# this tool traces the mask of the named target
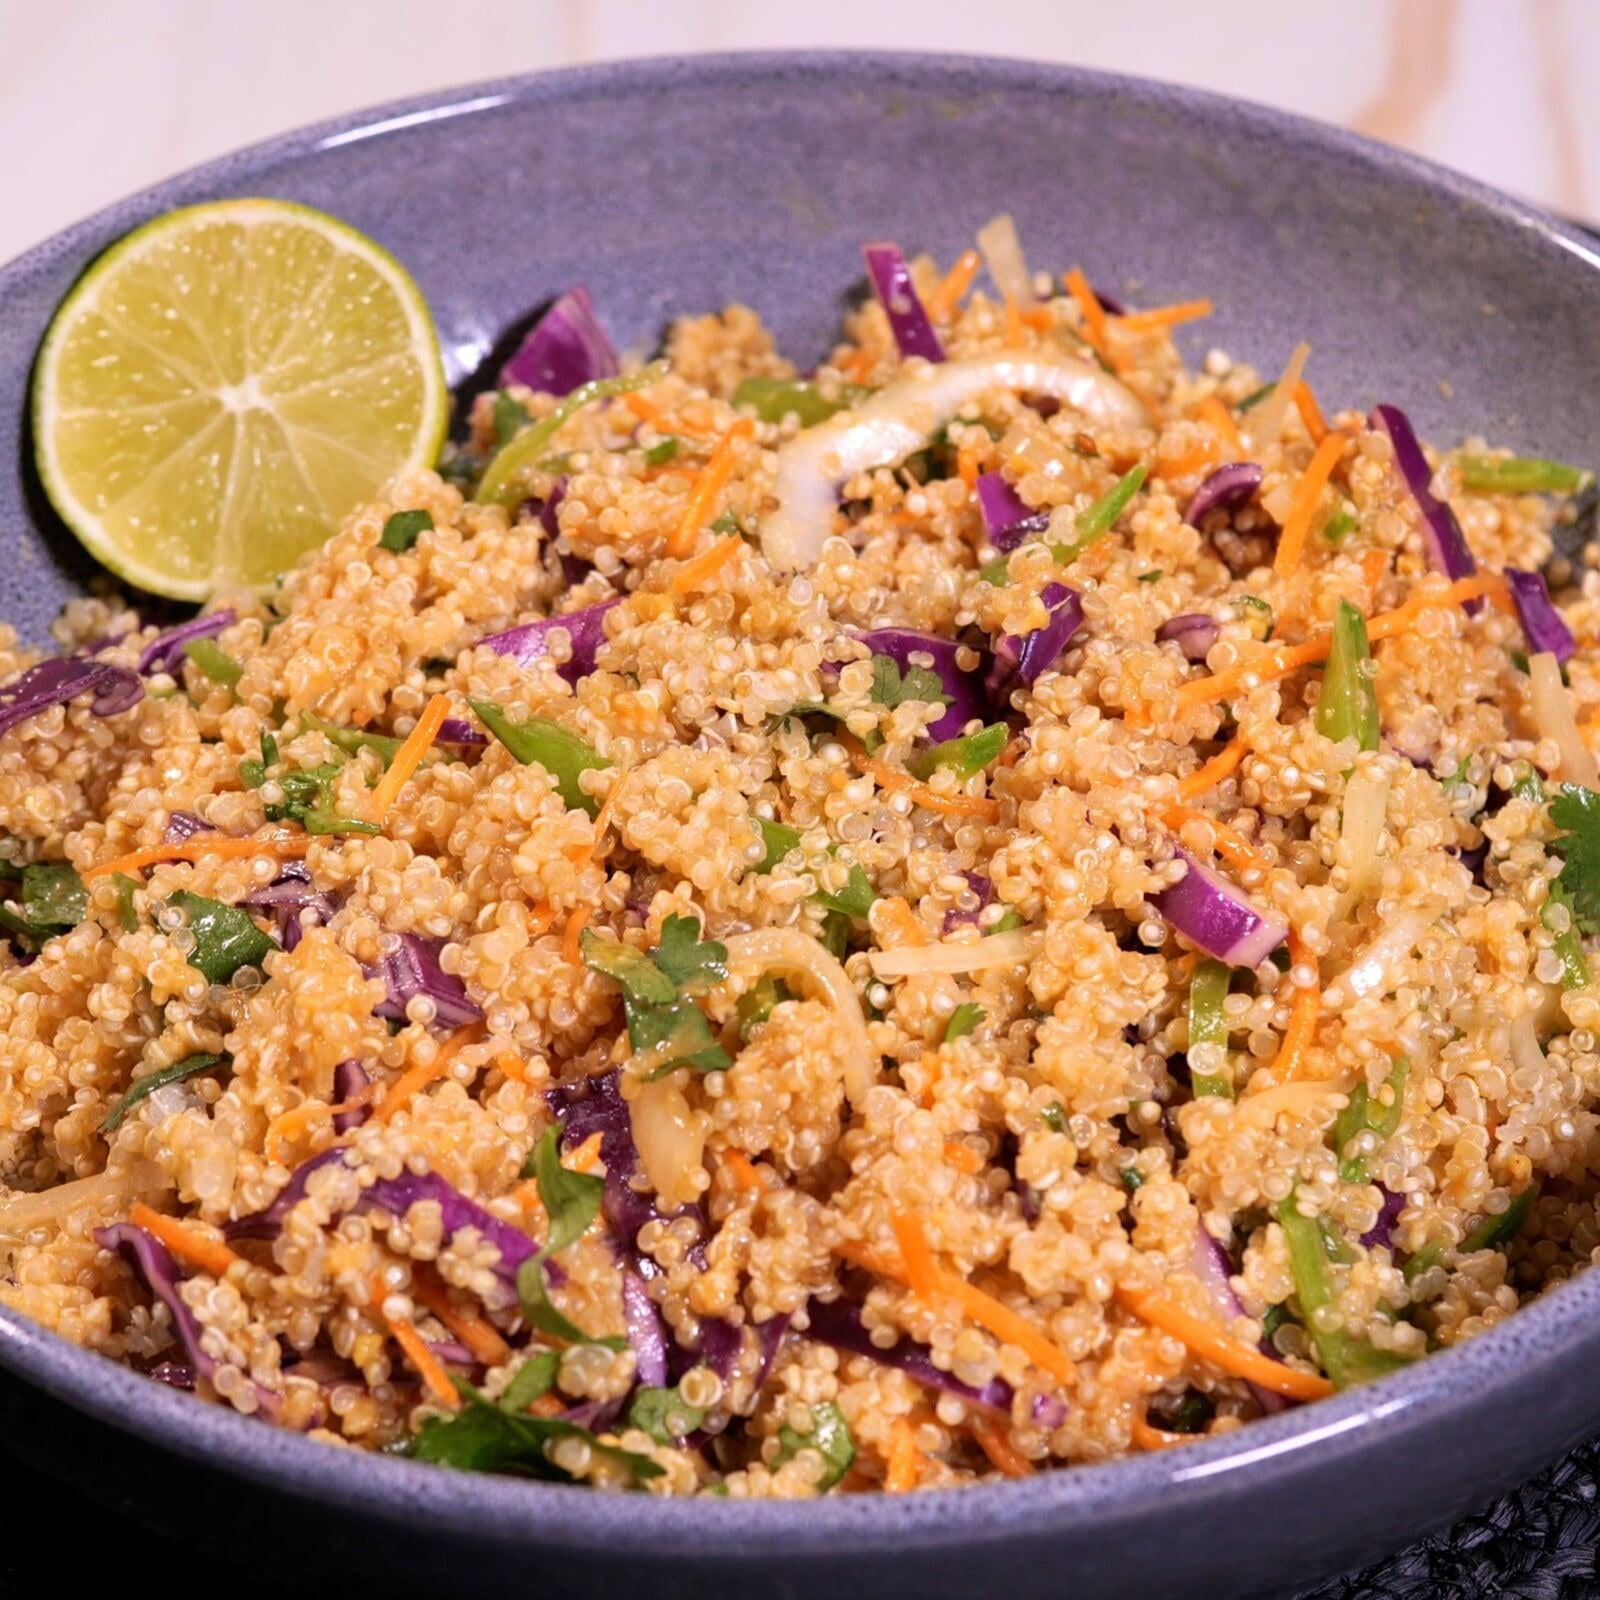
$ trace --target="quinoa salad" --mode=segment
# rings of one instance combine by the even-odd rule
[[[1317,396],[1304,345],[1256,371],[1217,349],[1186,367],[1206,300],[1136,306],[1077,272],[1033,273],[1005,216],[952,264],[869,245],[867,281],[830,354],[803,378],[746,307],[678,320],[659,349],[620,357],[581,287],[540,316],[434,469],[406,472],[266,593],[220,594],[194,619],[163,627],[104,591],[67,607],[48,660],[0,629],[0,1302],[84,1347],[269,1426],[443,1466],[666,1494],[772,1498],[944,1488],[1180,1446],[1389,1373],[1492,1327],[1598,1255],[1600,928],[1600,580],[1585,571],[1590,474],[1472,441],[1426,452],[1395,396]]]

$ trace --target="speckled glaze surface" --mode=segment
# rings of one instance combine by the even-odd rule
[[[88,260],[126,229],[171,206],[227,195],[279,195],[333,210],[395,251],[431,300],[453,378],[465,375],[517,315],[581,277],[620,342],[649,347],[672,315],[741,299],[761,311],[786,351],[805,361],[826,346],[865,239],[883,236],[950,258],[995,209],[1011,209],[1035,264],[1082,263],[1093,279],[1161,301],[1211,294],[1219,314],[1185,342],[1193,356],[1213,344],[1274,369],[1299,338],[1310,341],[1319,393],[1332,404],[1401,400],[1429,437],[1476,433],[1543,454],[1589,460],[1600,431],[1600,255],[1550,220],[1462,179],[1321,126],[1192,92],[1058,67],[962,58],[844,54],[705,58],[615,64],[488,84],[376,110],[282,138],[188,173],[90,219],[0,271],[0,424],[12,452],[0,475],[0,613],[39,641],[61,601],[91,579],[87,562],[50,518],[29,472],[25,396],[32,356],[53,308]],[[186,1523],[268,1565],[431,1594],[692,1595],[947,1595],[1004,1586],[1012,1597],[1279,1594],[1378,1555],[1473,1507],[1600,1426],[1600,1273],[1560,1289],[1495,1333],[1380,1383],[1183,1450],[955,1493],[769,1505],[624,1497],[450,1473],[310,1443],[151,1383],[0,1311],[0,1365],[32,1387],[0,1389],[0,1414],[36,1441],[39,1466],[161,1518],[178,1502],[207,1508]]]

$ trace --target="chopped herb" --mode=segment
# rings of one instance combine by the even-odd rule
[[[489,701],[474,699],[469,702],[477,716],[519,763],[541,765],[554,781],[568,808],[585,810],[592,818],[599,811],[598,801],[580,788],[579,777],[584,771],[602,769],[613,765],[582,739],[550,721],[535,717],[516,724],[498,707]]]
[[[268,821],[294,821],[310,834],[323,835],[351,833],[374,835],[381,831],[379,825],[361,818],[349,817],[336,813],[331,807],[331,786],[341,769],[332,763],[306,769],[298,769],[284,773],[276,781],[283,799],[264,807],[264,814]]]
[[[1600,794],[1577,785],[1562,785],[1559,794],[1549,802],[1548,813],[1551,823],[1562,832],[1548,846],[1564,860],[1557,882],[1579,930],[1584,933],[1600,932]]]
[[[946,740],[915,756],[907,765],[916,778],[925,779],[940,768],[953,768],[958,778],[967,779],[982,771],[999,758],[1008,740],[1010,730],[1005,723],[997,723],[986,727],[975,733]]]
[[[583,1439],[594,1453],[624,1472],[634,1486],[662,1475],[664,1469],[646,1456],[603,1443],[588,1430],[566,1419],[515,1413],[493,1403],[464,1379],[453,1379],[467,1404],[453,1415],[428,1417],[406,1451],[417,1461],[469,1471],[505,1473],[565,1482],[569,1476],[550,1459],[546,1448],[561,1438]]]
[[[753,820],[761,836],[765,850],[762,861],[754,868],[756,872],[764,874],[772,872],[800,844],[802,836],[800,830],[779,822],[756,816]]]
[[[1247,412],[1262,402],[1272,393],[1276,386],[1275,382],[1268,382],[1253,391],[1238,402],[1234,410],[1240,413]]]
[[[1541,804],[1546,800],[1546,792],[1543,783],[1536,772],[1531,767],[1524,770],[1514,781],[1511,792],[1514,798]]]
[[[178,891],[167,902],[185,912],[194,943],[187,960],[212,983],[226,984],[242,966],[259,966],[267,955],[279,948],[275,942],[259,929],[246,911],[187,891]]]
[[[1080,513],[1075,522],[1076,539],[1069,544],[1057,544],[1051,548],[1056,560],[1063,564],[1076,560],[1109,532],[1145,481],[1149,468],[1141,462],[1121,478],[1111,491]]]
[[[1555,927],[1555,911],[1558,906],[1566,906],[1564,894],[1558,881],[1550,886],[1546,902],[1541,909],[1541,923],[1552,935],[1552,949],[1562,964],[1561,987],[1569,991],[1587,987],[1592,980],[1589,965],[1573,923],[1571,908],[1567,905],[1567,926],[1558,932]]]
[[[236,688],[244,670],[242,664],[222,651],[212,639],[201,638],[187,641],[183,647],[184,653],[204,676],[231,690]]]
[[[630,1043],[635,1053],[656,1060],[649,1077],[658,1078],[683,1068],[701,1072],[722,1071],[732,1064],[731,1056],[715,1039],[705,1014],[692,1001],[684,999],[665,1006],[644,1006],[631,1002],[625,1003]]]
[[[1191,1389],[1186,1391],[1177,1405],[1166,1415],[1165,1424],[1168,1431],[1190,1435],[1203,1434],[1215,1414],[1215,1405],[1211,1398]]]
[[[1147,1180],[1140,1169],[1131,1164],[1121,1168],[1118,1175],[1123,1186],[1130,1194],[1138,1191]]]
[[[1058,1133],[1065,1131],[1065,1108],[1059,1100],[1050,1102],[1044,1107],[1041,1113],[1042,1119],[1051,1130]]]
[[[680,989],[708,988],[727,979],[727,948],[719,942],[700,939],[701,924],[697,918],[672,914],[663,922],[659,944],[654,957],[655,965]]]
[[[1339,1174],[1342,1181],[1354,1184],[1371,1182],[1371,1165],[1366,1155],[1347,1155],[1348,1147],[1362,1133],[1371,1131],[1381,1143],[1392,1137],[1399,1127],[1410,1063],[1407,1057],[1398,1057],[1384,1082],[1393,1095],[1388,1104],[1370,1095],[1365,1079],[1359,1080],[1333,1125],[1331,1139],[1332,1148],[1339,1161]]]
[[[731,512],[724,512],[710,523],[710,530],[721,536],[726,536],[740,534],[743,530],[739,519]]]
[[[120,924],[125,933],[137,932],[139,921],[134,901],[134,897],[141,887],[138,881],[120,872],[112,875],[118,894]]]
[[[1343,541],[1357,526],[1357,517],[1352,512],[1340,510],[1329,517],[1322,527],[1322,536],[1325,541],[1337,548]]]
[[[1191,1089],[1196,1097],[1234,1098],[1233,1084],[1227,1061],[1228,1030],[1225,1005],[1233,972],[1224,962],[1204,958],[1196,965],[1191,982],[1188,1011]],[[1221,1071],[1203,1072],[1195,1069],[1192,1058],[1196,1047],[1203,1047],[1216,1059]]]
[[[1287,1305],[1280,1303],[1269,1307],[1261,1319],[1263,1342],[1269,1342],[1278,1329],[1288,1318]]]
[[[547,1257],[560,1252],[583,1235],[599,1212],[604,1192],[604,1178],[569,1170],[561,1162],[559,1149],[561,1130],[552,1124],[547,1128],[531,1153],[524,1174],[536,1178],[540,1199],[548,1218],[549,1234],[542,1253]]]
[[[780,1451],[773,1464],[778,1467],[791,1460],[803,1449],[814,1449],[821,1455],[826,1469],[816,1487],[824,1492],[839,1482],[853,1463],[856,1451],[848,1425],[842,1413],[833,1402],[823,1402],[811,1408],[812,1428],[804,1435],[785,1423],[779,1430]]]
[[[1316,1312],[1331,1304],[1336,1295],[1329,1270],[1328,1243],[1317,1220],[1302,1215],[1292,1194],[1280,1203],[1276,1213],[1287,1243],[1296,1294],[1305,1323],[1324,1370],[1336,1389],[1342,1389],[1395,1372],[1408,1364],[1408,1359],[1392,1351],[1380,1350],[1365,1339],[1345,1331],[1319,1332]]]
[[[626,1424],[647,1433],[659,1444],[666,1446],[680,1445],[686,1437],[701,1426],[706,1416],[706,1410],[689,1405],[684,1401],[678,1388],[663,1388],[642,1386],[635,1391],[626,1416]]]
[[[1354,737],[1361,751],[1377,750],[1379,739],[1379,710],[1374,682],[1367,667],[1371,659],[1365,620],[1357,609],[1341,599],[1334,627],[1315,717],[1318,733],[1335,742]]]
[[[1137,581],[1144,584],[1151,584],[1160,580],[1164,575],[1160,569],[1154,569],[1138,576]]]
[[[304,722],[319,731],[338,749],[347,755],[354,756],[364,749],[373,749],[379,756],[386,769],[404,742],[398,737],[338,726],[310,713],[303,713]]]
[[[793,997],[792,993],[782,980],[767,972],[739,998],[736,1008],[737,1025],[741,1042],[746,1042],[758,1028],[767,1022],[777,1005]]]
[[[674,460],[680,451],[682,441],[677,436],[667,436],[645,451],[644,459],[647,466],[652,468],[662,466]]]
[[[557,1349],[542,1349],[531,1355],[517,1370],[498,1398],[501,1409],[514,1413],[522,1412],[553,1389],[559,1369],[561,1355]]]
[[[492,410],[492,425],[497,446],[504,447],[529,423],[529,415],[524,405],[509,393],[500,392],[495,395]]]
[[[1511,661],[1515,669],[1524,676],[1530,675],[1530,663],[1526,652],[1519,648],[1514,648],[1509,651]],[[1567,681],[1563,670],[1563,684]]]
[[[1471,765],[1473,757],[1469,756],[1461,760],[1454,771],[1438,779],[1444,789],[1449,789],[1468,783]]]
[[[999,555],[979,569],[979,579],[988,585],[997,587],[1004,586],[1009,580],[1009,555]]]
[[[270,767],[277,764],[279,760],[279,746],[275,735],[266,729],[262,729],[259,736],[262,761],[263,767]]]
[[[1572,495],[1581,493],[1594,482],[1594,473],[1543,458],[1513,458],[1501,460],[1478,456],[1465,456],[1457,459],[1463,488],[1468,492],[1520,494],[1543,493]]]
[[[676,986],[646,953],[586,926],[581,935],[581,947],[586,965],[619,983],[627,998],[649,1004],[669,1004],[679,998]]]
[[[986,1013],[983,1007],[975,1002],[964,1002],[959,1004],[947,1022],[943,1042],[950,1043],[970,1034],[985,1020]]]
[[[68,863],[40,864],[26,866],[22,872],[22,911],[25,918],[36,927],[54,932],[70,930],[85,919],[88,909],[87,893],[76,870]]]
[[[102,1132],[114,1133],[134,1108],[160,1088],[209,1073],[230,1063],[228,1056],[206,1053],[195,1053],[144,1076],[133,1083],[107,1115],[101,1125]]]
[[[1245,594],[1236,598],[1234,602],[1236,610],[1251,611],[1264,615],[1265,621],[1264,630],[1259,634],[1260,642],[1270,642],[1275,630],[1275,620],[1273,608],[1268,602],[1254,595]]]
[[[1008,907],[990,928],[986,930],[986,936],[1012,931],[1025,925],[1025,920],[1020,912],[1014,907]]]
[[[412,549],[421,533],[435,528],[431,513],[423,508],[392,513],[385,521],[378,543],[380,548],[396,553],[404,553]]]
[[[1487,1216],[1462,1239],[1456,1250],[1460,1256],[1491,1248],[1499,1249],[1511,1241],[1520,1230],[1538,1190],[1536,1185],[1530,1185],[1514,1198],[1504,1213]],[[1441,1240],[1426,1246],[1407,1260],[1402,1269],[1403,1277],[1409,1281],[1435,1266],[1443,1255],[1445,1246]]]
[[[830,911],[857,920],[866,920],[877,896],[864,870],[857,864],[851,864],[845,887],[836,891],[818,891],[814,899]]]
[[[792,413],[804,429],[814,426],[863,399],[870,391],[860,386],[848,384],[831,384],[830,388],[839,398],[829,398],[818,384],[803,381],[753,375],[743,380],[733,393],[732,402],[736,408],[751,407],[760,421],[776,424]]]
[[[937,673],[928,668],[912,667],[903,674],[897,662],[891,656],[875,655],[871,658],[874,675],[871,698],[874,703],[891,710],[908,701],[948,705],[951,697],[945,693],[942,682]]]

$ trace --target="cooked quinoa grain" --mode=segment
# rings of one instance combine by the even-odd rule
[[[104,598],[71,604],[57,628],[68,668],[0,639],[0,1297],[62,1336],[271,1425],[459,1467],[741,1499],[943,1487],[1170,1446],[1383,1374],[1494,1325],[1600,1253],[1600,1002],[1589,944],[1600,914],[1600,800],[1587,739],[1600,715],[1600,578],[1560,564],[1565,622],[1537,581],[1572,499],[1518,491],[1483,441],[1424,459],[1400,419],[1334,413],[1214,351],[1191,373],[1169,335],[1196,307],[1110,316],[1083,283],[1026,307],[953,290],[926,260],[847,318],[842,341],[803,383],[746,307],[679,322],[656,369],[561,420],[503,492],[472,499],[565,402],[516,384],[479,401],[446,469],[402,477],[265,597],[228,596],[178,638]]]

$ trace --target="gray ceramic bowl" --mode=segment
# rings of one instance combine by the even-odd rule
[[[847,54],[652,61],[535,76],[405,103],[290,135],[184,175],[84,222],[0,271],[0,426],[25,461],[24,394],[35,343],[74,276],[111,239],[166,207],[224,195],[277,194],[334,210],[393,249],[421,282],[458,375],[523,311],[581,277],[619,339],[649,345],[672,315],[741,299],[757,307],[797,359],[825,348],[866,239],[887,236],[950,258],[994,210],[1012,210],[1035,265],[1081,263],[1098,283],[1135,286],[1150,303],[1209,293],[1220,308],[1190,351],[1215,343],[1273,370],[1304,337],[1324,403],[1403,402],[1428,436],[1448,440],[1470,431],[1558,457],[1591,459],[1600,431],[1600,257],[1545,216],[1392,151],[1277,113],[1133,80],[1003,61]],[[8,1395],[47,1466],[159,1517],[180,1498],[204,1502],[203,1524],[255,1564],[358,1570],[366,1584],[450,1594],[782,1595],[869,1591],[882,1598],[1005,1589],[1011,1594],[1212,1596],[1283,1591],[1394,1548],[1514,1482],[1600,1424],[1600,1273],[1556,1292],[1500,1330],[1386,1381],[1183,1450],[951,1494],[770,1505],[627,1498],[454,1474],[311,1444],[153,1384],[0,1311],[0,1364],[78,1415]],[[0,475],[0,612],[36,636],[87,574],[17,464]]]

